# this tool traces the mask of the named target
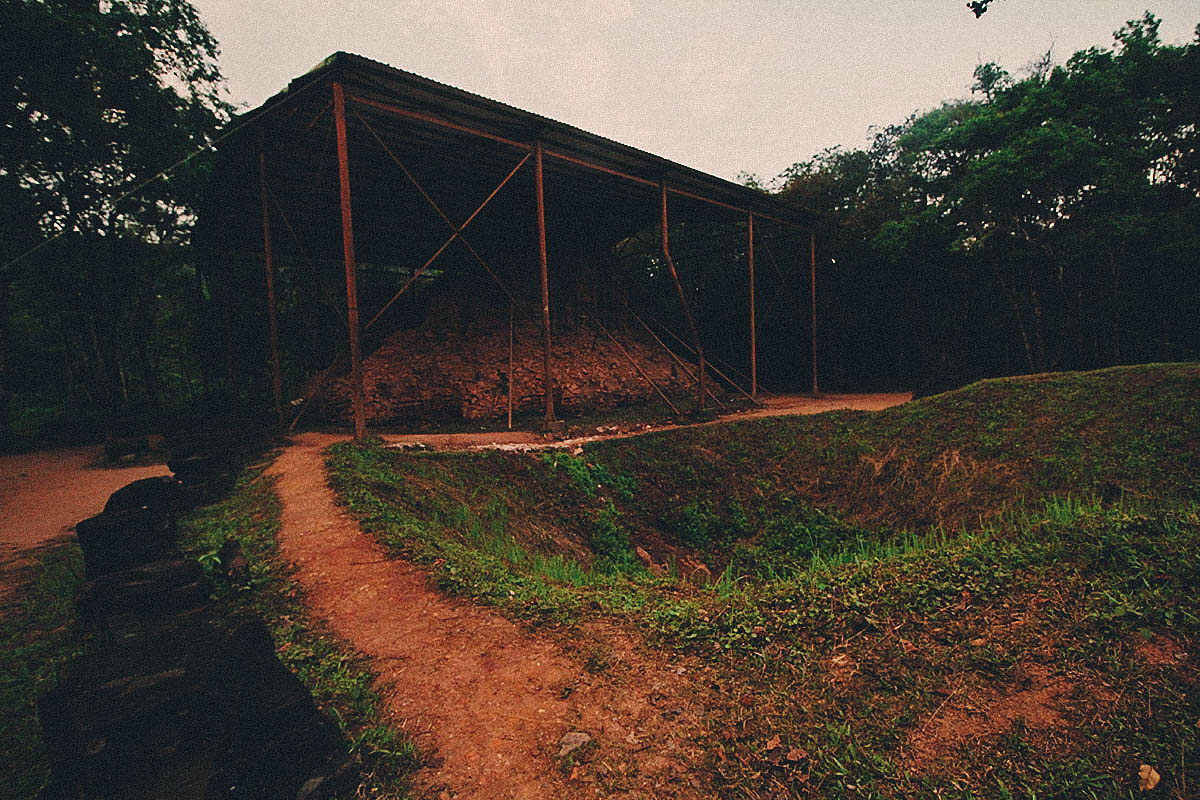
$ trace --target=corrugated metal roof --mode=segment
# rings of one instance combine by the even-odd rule
[[[444,242],[448,229],[394,163],[400,160],[451,218],[461,224],[540,138],[545,150],[547,217],[551,250],[567,239],[585,237],[604,247],[657,224],[661,181],[668,186],[672,221],[735,223],[750,213],[784,223],[779,230],[809,227],[812,218],[792,203],[554,120],[352,54],[333,54],[260,106],[236,117],[218,148],[217,164],[200,215],[197,242],[225,252],[262,252],[259,152],[263,153],[275,224],[286,223],[275,235],[277,256],[334,261],[341,255],[341,234],[331,101],[333,81],[345,89],[356,247],[360,261],[414,267]],[[532,231],[532,166],[527,164],[470,226],[470,237],[499,248],[530,240]]]
[[[314,82],[340,80],[352,96],[397,107],[530,146],[540,137],[549,155],[569,163],[572,158],[619,172],[652,185],[664,180],[671,189],[806,227],[812,218],[791,203],[565,123],[445,84],[352,53],[338,52],[325,59],[307,73],[293,80],[285,91],[271,98],[255,113],[283,103]],[[423,124],[410,118],[410,125]]]

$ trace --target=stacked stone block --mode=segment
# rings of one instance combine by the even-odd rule
[[[210,601],[211,586],[197,562],[181,559],[175,548],[176,518],[181,511],[216,498],[234,484],[237,458],[226,453],[188,452],[170,464],[175,476],[136,481],[113,493],[101,514],[78,523],[77,536],[84,555],[86,580],[76,601],[79,618],[92,631],[92,646],[62,669],[57,686],[39,701],[39,715],[53,774],[40,796],[44,800],[72,798],[206,800],[301,798],[317,800],[354,787],[355,775],[346,760],[346,744],[338,729],[316,707],[308,691],[279,660],[263,619]]]

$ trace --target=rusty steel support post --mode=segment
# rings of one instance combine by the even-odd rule
[[[509,348],[508,371],[507,426],[508,430],[512,430],[513,420],[514,388],[514,322],[515,304],[510,303],[509,326]]]
[[[661,190],[661,247],[685,314],[692,335],[694,348],[698,359],[698,410],[705,410],[706,380],[705,358],[697,327],[684,293],[669,249],[668,230],[667,197],[667,187],[665,181],[660,184]]]
[[[535,148],[536,214],[537,219],[542,308],[544,363],[543,375],[545,395],[545,421],[548,426],[555,421],[552,377],[551,370],[551,342],[549,297],[543,177],[543,145],[539,138]]]
[[[366,418],[362,363],[359,340],[358,300],[351,206],[344,91],[340,82],[333,82],[333,94],[338,160],[344,258],[345,265],[349,337],[350,345],[352,391],[354,415],[354,438],[357,443],[365,440]]]
[[[278,330],[276,300],[274,283],[272,242],[270,228],[268,196],[265,173],[265,157],[260,133],[259,152],[259,170],[266,280],[268,309],[270,348],[272,361],[273,395],[275,412],[280,430],[283,425],[283,417],[280,362],[278,343]]]
[[[752,212],[748,217],[748,255],[749,289],[750,335],[751,398],[757,401],[757,364],[756,341],[755,271],[754,236],[754,216]]]
[[[818,394],[817,365],[817,328],[816,305],[816,280],[815,267],[816,263],[815,250],[815,232],[810,231],[810,261],[811,335],[812,383],[812,391],[814,395]]]

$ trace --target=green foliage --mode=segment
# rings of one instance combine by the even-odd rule
[[[974,74],[975,82],[972,86],[972,93],[979,92],[984,94],[987,100],[991,102],[996,94],[1012,85],[1012,79],[1010,74],[994,62],[989,62],[975,66]]]
[[[49,764],[36,714],[36,700],[55,686],[59,669],[84,649],[88,642],[75,618],[74,598],[82,581],[82,553],[73,542],[36,552],[34,565],[26,569],[7,567],[6,581],[14,593],[0,604],[0,749],[5,764],[7,796],[24,800],[34,798],[49,775]]]
[[[472,454],[463,462],[434,454],[415,456],[378,448],[345,444],[331,447],[326,464],[339,499],[392,550],[418,562],[433,565],[439,586],[452,593],[486,600],[538,621],[562,621],[575,612],[578,602],[564,587],[589,584],[595,577],[567,553],[546,552],[533,537],[519,541],[507,523],[524,514],[527,500],[509,469],[515,462],[502,454]],[[564,504],[580,502],[584,496],[548,469],[541,469],[563,495]]]
[[[885,542],[905,548],[918,547],[915,539],[886,530],[875,531],[856,528],[818,509],[798,507],[788,498],[782,498],[779,509],[770,514],[764,514],[761,535],[753,540],[747,540],[744,532],[732,542],[725,579],[748,577],[775,579],[823,564],[848,560],[855,561],[863,559],[871,548]]]
[[[996,63],[979,64],[973,78],[979,100],[952,102],[876,131],[872,146],[860,151],[828,150],[782,174],[783,194],[818,213],[818,254],[827,298],[817,315],[825,323],[818,335],[839,357],[825,360],[825,385],[910,385],[929,394],[982,376],[1098,367],[1109,364],[1194,358],[1200,353],[1200,330],[1188,310],[1200,301],[1200,286],[1195,271],[1200,213],[1195,110],[1200,102],[1200,39],[1178,47],[1160,42],[1157,19],[1148,13],[1117,31],[1113,49],[1090,48],[1055,66],[1048,55],[1017,80]]]
[[[624,528],[621,514],[611,501],[607,501],[594,516],[593,526],[588,539],[588,544],[596,555],[596,566],[604,572],[634,572],[640,570],[641,566],[634,555],[628,533]]]
[[[25,444],[27,435],[79,439],[95,426],[95,416],[160,414],[197,394],[200,375],[198,352],[208,342],[191,338],[204,323],[205,296],[187,245],[205,172],[204,157],[188,158],[209,142],[230,114],[217,64],[217,44],[188,0],[145,3],[132,0],[84,3],[61,0],[17,0],[0,5],[0,26],[5,32],[5,55],[0,66],[0,113],[6,133],[0,143],[0,351],[0,447]],[[55,426],[29,426],[25,407],[56,410]],[[154,179],[161,171],[174,166],[168,179]]]
[[[744,514],[739,506],[733,507],[729,518],[718,512],[711,499],[690,500],[677,511],[667,513],[663,520],[664,527],[673,533],[677,541],[693,549],[704,551],[720,547],[728,547],[734,542],[746,536],[749,532]]]
[[[568,474],[576,486],[589,498],[595,497],[597,493],[607,489],[620,499],[630,500],[637,488],[636,483],[631,477],[623,473],[612,474],[605,466],[592,463],[582,458],[564,452],[556,451],[542,455],[542,460],[554,470],[561,469]]]
[[[629,484],[607,470],[592,470],[583,461],[566,456],[560,460],[501,453],[412,455],[379,448],[338,445],[331,448],[327,465],[341,500],[392,548],[417,561],[436,565],[438,584],[452,592],[491,601],[534,620],[561,621],[576,611],[579,601],[568,589],[592,587],[643,575],[642,566],[633,554],[624,517],[612,500],[597,497],[600,487]],[[573,540],[587,549],[587,567],[580,563],[581,551],[559,551],[552,545],[568,526]]]

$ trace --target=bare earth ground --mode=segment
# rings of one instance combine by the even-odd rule
[[[913,396],[911,392],[900,392],[896,393],[856,394],[788,395],[778,395],[765,398],[763,407],[734,415],[735,419],[776,416],[792,414],[811,414],[840,409],[849,409],[867,411],[877,411],[909,401]]]
[[[297,566],[308,604],[338,634],[371,659],[392,716],[436,761],[416,777],[417,796],[490,798],[645,797],[682,798],[700,796],[699,787],[689,784],[688,765],[698,757],[690,741],[698,731],[703,703],[691,670],[644,653],[619,633],[597,628],[595,647],[617,662],[595,675],[588,671],[588,652],[572,652],[544,636],[528,633],[494,612],[446,597],[430,585],[426,572],[390,557],[338,507],[326,481],[322,455],[323,437],[302,437],[270,467],[283,508],[280,542],[282,555]],[[600,744],[594,760],[575,769],[560,766],[556,758],[562,737],[570,731],[585,731]]]
[[[91,467],[99,460],[101,451],[97,446],[62,449],[0,456],[0,569],[7,572],[25,558],[29,551],[57,537],[69,534],[77,522],[100,512],[112,492],[130,482],[143,478],[169,474],[165,464],[112,469]],[[0,579],[0,598],[9,590]]]
[[[700,758],[693,741],[702,727],[706,693],[716,690],[694,664],[649,652],[624,633],[602,626],[590,627],[591,643],[526,631],[492,611],[441,595],[420,568],[392,559],[338,507],[327,484],[321,450],[341,436],[304,433],[270,467],[283,506],[280,545],[283,556],[296,565],[310,608],[373,662],[394,721],[412,733],[432,762],[416,776],[417,796],[495,799],[616,797],[691,798],[705,795],[688,768]],[[88,468],[99,452],[93,447],[0,457],[0,575],[7,573],[34,548],[69,531],[77,521],[100,512],[110,493],[133,480],[167,473],[164,466],[105,469]],[[819,412],[840,408],[876,410],[908,401],[910,394],[860,396],[777,397],[755,410],[721,420]],[[550,443],[538,433],[511,433],[387,436],[388,442],[458,449],[485,446],[545,446]],[[600,745],[569,761],[558,759],[562,737],[570,731],[585,731]]]

